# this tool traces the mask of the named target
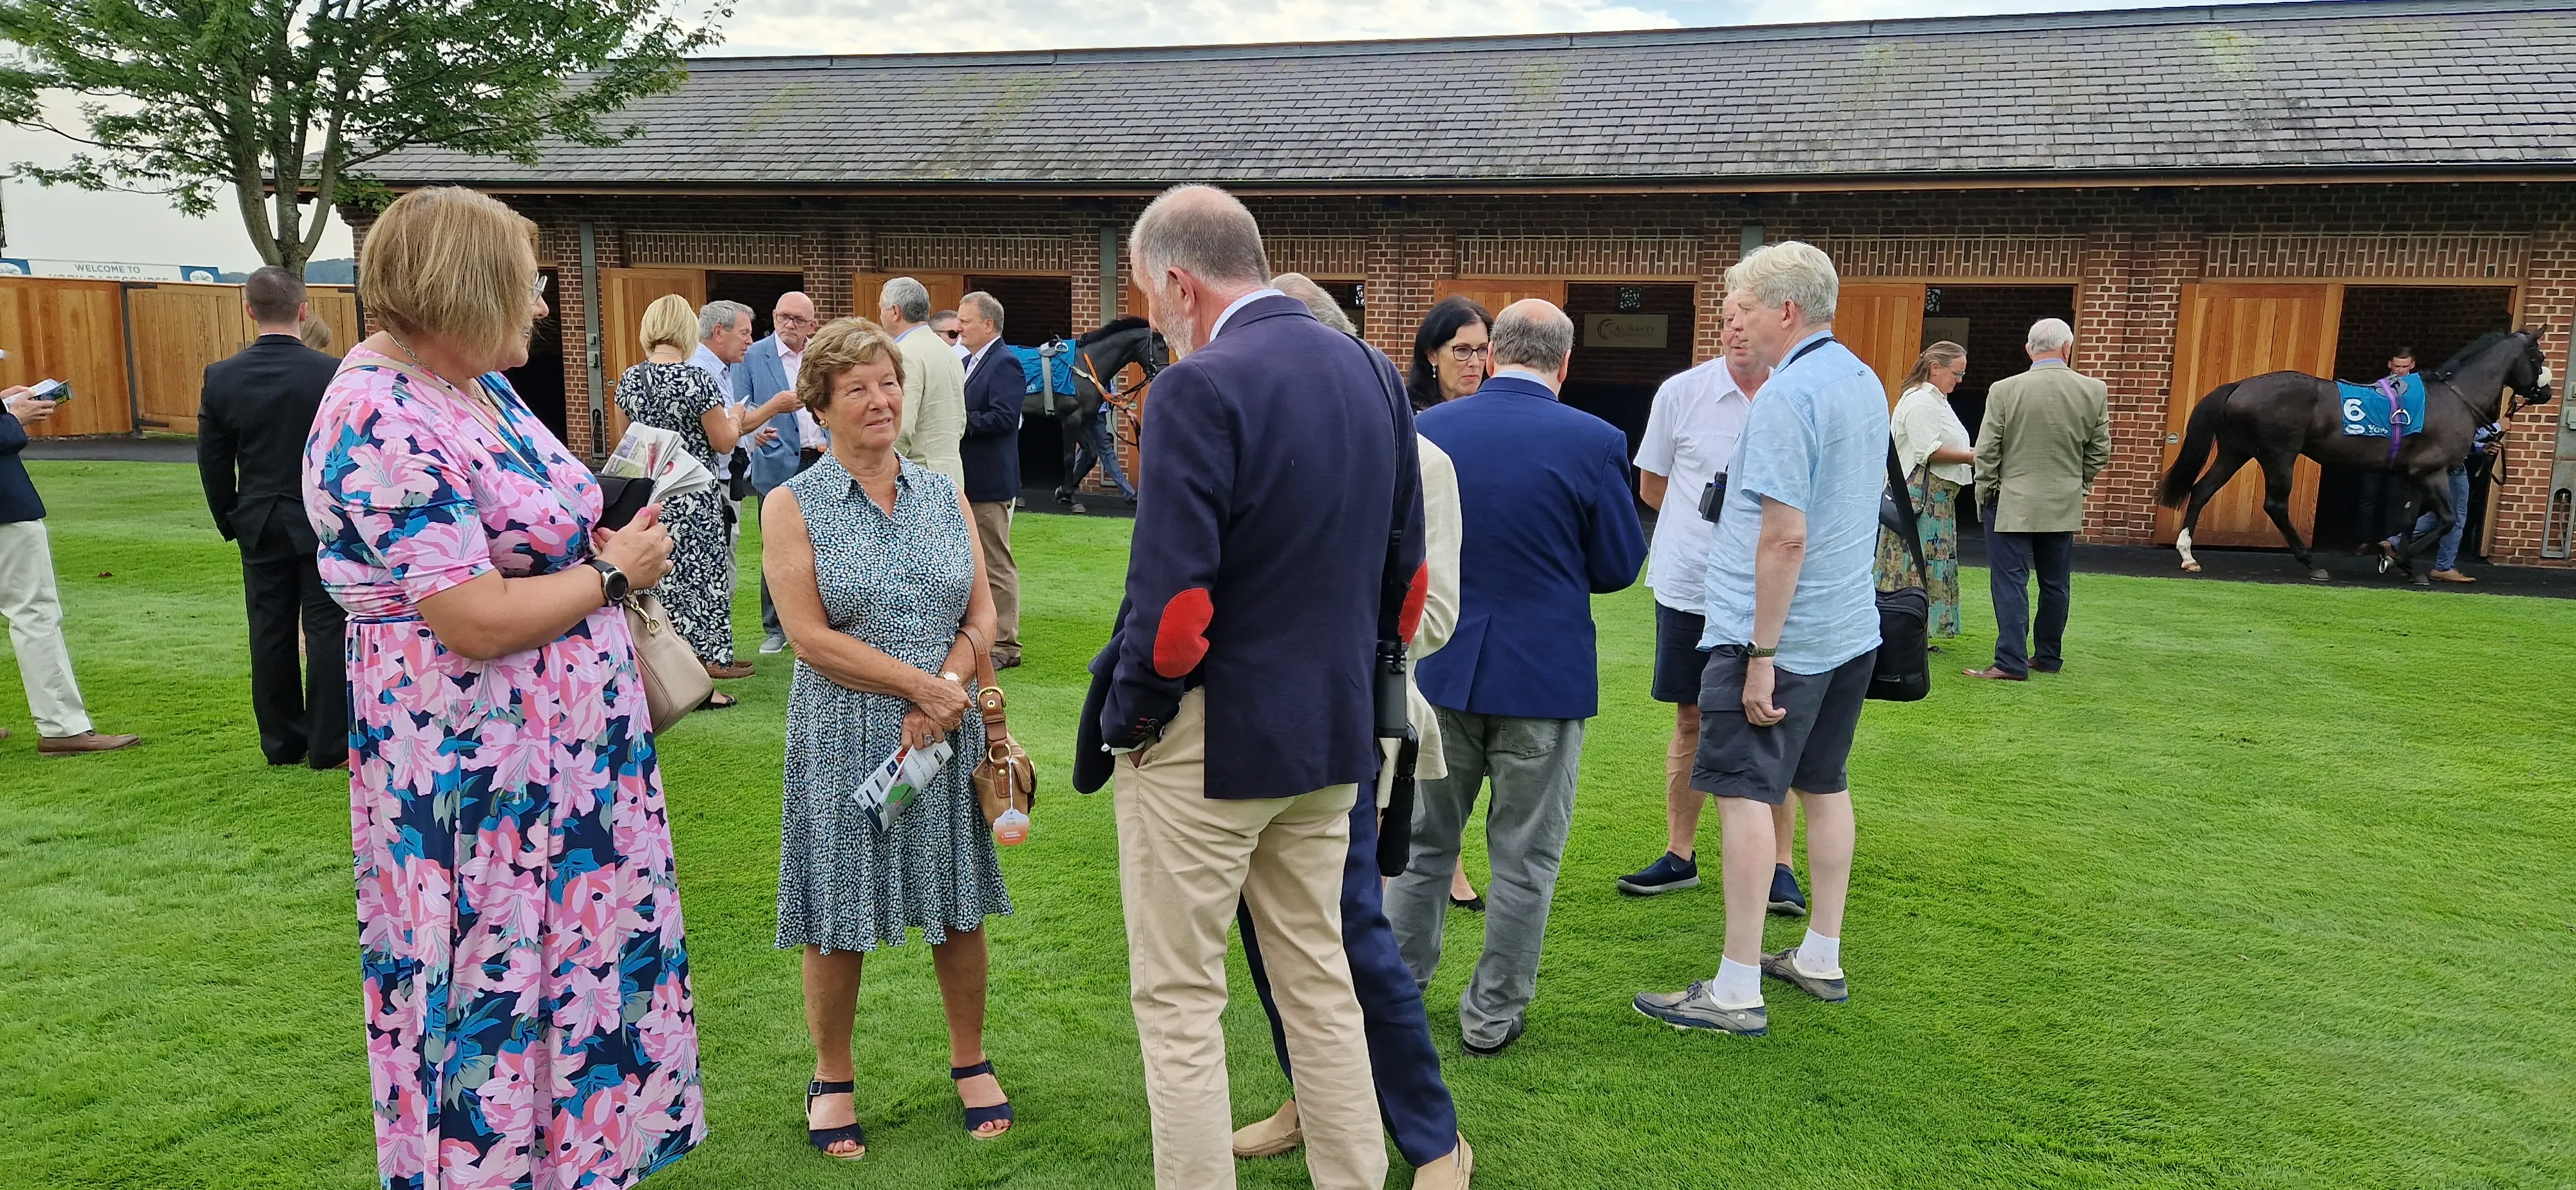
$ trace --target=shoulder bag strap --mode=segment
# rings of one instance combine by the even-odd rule
[[[1922,550],[1918,511],[1915,506],[1892,439],[1886,457],[1888,496],[1898,511],[1906,544],[1923,582],[1928,585],[1928,570]]]
[[[1380,640],[1410,645],[1399,637],[1404,592],[1409,588],[1412,576],[1397,573],[1404,531],[1404,512],[1399,497],[1391,512],[1391,529],[1388,542],[1378,620]],[[1400,389],[1387,383],[1392,366],[1374,347],[1355,334],[1344,332],[1362,352],[1388,403],[1394,450],[1394,464],[1399,470],[1406,462],[1403,451],[1404,426],[1402,412],[1404,398]]]

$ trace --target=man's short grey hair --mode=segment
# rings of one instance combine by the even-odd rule
[[[1542,312],[1524,312],[1528,308],[1515,302],[1496,316],[1490,331],[1493,360],[1496,366],[1513,365],[1551,374],[1565,362],[1573,346],[1574,328],[1570,318],[1560,309],[1548,304]]]
[[[1144,285],[1159,286],[1166,269],[1181,268],[1211,282],[1262,285],[1271,274],[1257,222],[1241,202],[1220,188],[1203,185],[1181,185],[1162,193],[1140,216],[1131,233],[1131,247]]]
[[[1270,285],[1305,304],[1312,314],[1327,326],[1348,334],[1357,334],[1356,329],[1334,298],[1311,279],[1302,273],[1282,273],[1270,280]]]
[[[928,292],[923,283],[907,275],[886,281],[880,291],[879,308],[893,308],[904,321],[917,324],[929,322],[931,314],[931,305]]]
[[[2073,337],[2072,327],[2063,320],[2055,318],[2044,318],[2034,323],[2030,328],[2026,337],[2026,346],[2030,351],[2048,354],[2064,353],[2071,345]]]
[[[1004,324],[1004,309],[1001,303],[988,292],[975,291],[967,294],[960,300],[961,307],[972,307],[999,332]]]
[[[1728,290],[1747,290],[1761,308],[1778,308],[1790,302],[1796,302],[1807,325],[1831,323],[1837,310],[1838,276],[1828,254],[1806,243],[1792,240],[1767,245],[1752,252],[1727,270],[1724,281]]]
[[[698,321],[698,335],[701,342],[709,340],[718,330],[733,327],[738,318],[750,316],[752,312],[749,307],[741,303],[728,300],[715,300],[700,307]]]

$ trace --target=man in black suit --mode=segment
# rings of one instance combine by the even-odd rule
[[[306,439],[339,360],[303,345],[297,330],[306,313],[304,281],[273,265],[253,272],[245,284],[245,309],[257,326],[258,338],[235,355],[206,367],[199,420],[199,466],[210,510],[219,533],[241,547],[250,651],[252,702],[264,755],[272,766],[304,762],[319,770],[346,764],[348,723],[344,612],[324,590],[316,569],[317,542],[302,501],[302,464]],[[297,630],[300,619],[309,662],[299,668]]]
[[[962,346],[967,348],[965,395],[967,425],[960,447],[965,486],[998,615],[998,631],[992,651],[996,669],[1020,665],[1018,576],[1009,541],[1013,506],[1019,487],[1019,431],[1028,383],[1018,358],[1001,339],[1004,309],[992,295],[980,291],[965,295],[955,316]]]

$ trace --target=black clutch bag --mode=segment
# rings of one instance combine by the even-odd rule
[[[599,526],[612,530],[625,528],[651,500],[653,485],[651,481],[640,478],[602,476],[596,478],[602,490],[603,507]]]

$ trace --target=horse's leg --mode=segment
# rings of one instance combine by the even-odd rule
[[[2428,476],[2413,476],[2422,494],[2424,513],[2413,520],[2395,552],[2397,563],[2417,586],[2431,586],[2430,575],[2416,572],[2414,562],[2421,552],[2441,540],[2462,511],[2452,506],[2449,490],[2448,474],[2447,470]]]
[[[2312,581],[2327,582],[2332,577],[2325,569],[2316,566],[2309,550],[2301,540],[2291,521],[2289,511],[2289,497],[2292,487],[2296,455],[2261,460],[2267,488],[2263,507],[2275,524],[2299,565],[2309,570]]]
[[[2249,455],[2222,447],[2213,464],[2194,485],[2184,514],[2182,530],[2175,544],[2183,562],[2181,568],[2187,572],[2199,572],[2201,568],[2192,550],[2194,529],[2205,504],[2243,467]]]

